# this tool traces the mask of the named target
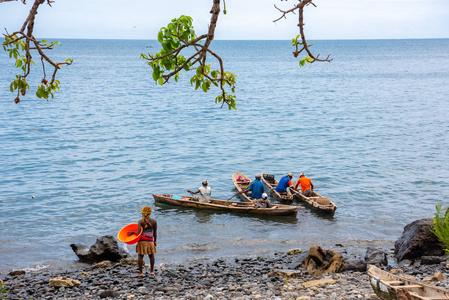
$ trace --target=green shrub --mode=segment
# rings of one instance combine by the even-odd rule
[[[434,222],[434,226],[431,230],[438,238],[444,245],[446,248],[444,249],[446,253],[449,253],[449,207],[443,207],[443,203],[440,203],[436,205],[436,210],[435,217],[433,220]]]
[[[0,283],[0,294],[5,293],[8,293],[8,289],[5,287],[3,287],[3,284],[1,280]],[[0,299],[7,299],[5,298],[7,297],[3,296],[0,295]]]

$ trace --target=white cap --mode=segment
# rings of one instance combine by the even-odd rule
[[[262,195],[262,199],[267,199],[268,198],[267,193],[264,192]]]

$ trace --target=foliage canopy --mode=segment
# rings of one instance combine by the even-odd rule
[[[230,110],[236,108],[236,75],[231,72],[225,70],[221,57],[210,49],[221,9],[220,4],[222,0],[212,0],[211,18],[208,32],[197,37],[193,27],[193,21],[191,17],[183,15],[174,19],[165,27],[161,28],[157,36],[157,40],[161,45],[161,50],[154,54],[143,54],[139,55],[152,69],[152,76],[156,84],[163,85],[169,82],[172,77],[177,82],[181,72],[195,71],[189,82],[197,91],[200,87],[204,92],[208,92],[213,86],[219,89],[219,93],[214,102],[219,103],[222,107],[226,104]],[[54,92],[58,91],[60,83],[56,78],[56,74],[62,65],[71,65],[74,61],[69,58],[62,62],[55,62],[43,51],[55,49],[61,43],[54,41],[49,43],[45,40],[38,41],[33,35],[35,17],[38,12],[39,6],[46,2],[50,7],[54,0],[35,0],[28,16],[20,29],[10,34],[6,30],[5,40],[2,44],[9,57],[15,59],[15,65],[20,71],[10,85],[11,92],[16,92],[15,104],[20,102],[20,96],[24,96],[30,87],[26,79],[35,63],[32,59],[31,50],[36,50],[41,59],[43,72],[43,78],[36,92],[36,97],[47,99],[54,98]],[[303,50],[308,54],[299,61],[300,66],[317,61],[326,61],[330,62],[329,55],[324,59],[319,59],[319,54],[315,56],[309,49],[312,45],[307,44],[304,34],[303,8],[309,5],[317,6],[310,0],[295,0],[299,3],[288,10],[282,10],[275,5],[276,9],[281,13],[281,17],[273,21],[276,22],[290,14],[298,12],[299,21],[298,25],[300,33],[291,41],[296,50],[292,53],[296,58]],[[46,80],[46,73],[45,62],[54,68],[53,74],[50,80]],[[206,62],[210,57],[218,62],[218,69],[212,69],[211,64]],[[193,54],[188,57],[184,55],[187,49],[194,49]],[[223,0],[224,6],[223,13],[226,14],[226,4]],[[15,0],[0,0],[1,3]],[[25,5],[27,0],[21,0]]]

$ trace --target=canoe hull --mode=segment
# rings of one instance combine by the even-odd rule
[[[278,200],[278,201],[288,203],[292,203],[294,198],[292,194],[288,188],[287,190],[287,195],[283,195],[277,192],[276,189],[278,182],[277,180],[273,178],[273,181],[271,181],[267,180],[265,175],[268,175],[265,173],[262,174],[262,179],[261,179],[264,184],[266,188],[269,192],[271,196]]]
[[[155,201],[159,203],[163,203],[176,206],[199,209],[222,211],[230,212],[243,213],[255,215],[276,216],[292,216],[296,218],[298,207],[283,205],[275,205],[271,208],[267,208],[259,207],[250,202],[241,202],[222,200],[214,199],[210,199],[210,203],[202,203],[197,201],[193,201],[191,196],[182,196],[182,199],[174,199],[172,194],[152,194]]]
[[[313,190],[314,195],[311,197],[307,197],[303,195],[302,194],[300,190],[296,190],[292,188],[291,189],[291,193],[292,191],[294,197],[298,200],[309,205],[312,208],[316,210],[324,213],[333,214],[337,208],[337,205],[336,205],[328,198],[322,196],[314,191]],[[327,203],[325,204],[320,204],[322,203]]]
[[[378,296],[380,298],[386,300],[406,299],[419,300],[440,300],[449,299],[449,291],[435,286],[429,285],[397,275],[392,274],[382,270],[372,265],[370,265],[367,273],[370,279],[370,283],[374,291]]]

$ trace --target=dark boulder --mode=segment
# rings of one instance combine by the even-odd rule
[[[446,259],[446,257],[442,256],[422,256],[421,259],[421,264],[424,265],[432,265],[439,264],[445,261]]]
[[[398,262],[399,262],[405,259],[412,260],[419,259],[423,256],[440,256],[444,255],[444,246],[430,230],[433,226],[433,219],[429,218],[417,220],[405,226],[402,236],[395,242],[395,256]]]
[[[344,262],[344,266],[343,271],[351,271],[362,272],[366,272],[367,268],[367,263],[364,261],[360,259],[350,259],[346,260],[345,258]]]
[[[106,235],[101,237],[97,239],[95,244],[88,249],[85,245],[79,243],[70,245],[75,253],[82,262],[93,263],[108,260],[112,262],[121,261],[119,260],[128,256],[128,255],[124,250],[118,247],[117,241],[114,237],[110,235]]]
[[[364,260],[367,264],[372,264],[378,266],[384,266],[388,265],[387,255],[385,252],[378,249],[372,247],[368,247],[365,255]]]

